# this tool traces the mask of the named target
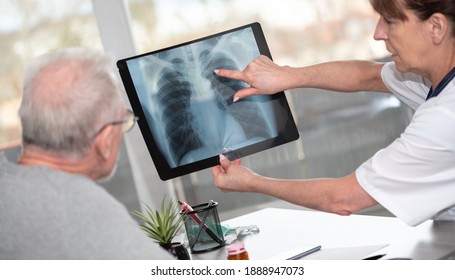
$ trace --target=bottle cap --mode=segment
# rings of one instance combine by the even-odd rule
[[[245,252],[244,242],[237,242],[232,244],[228,246],[227,247],[228,255],[235,255],[240,254],[244,252]]]

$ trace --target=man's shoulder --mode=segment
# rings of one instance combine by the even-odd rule
[[[93,205],[100,204],[115,204],[116,200],[107,193],[107,191],[91,179],[83,175],[73,174],[53,169],[43,166],[24,166],[11,162],[0,163],[0,180],[2,183],[0,187],[0,200],[3,201],[8,204],[17,204],[24,203],[32,197],[34,198],[30,206],[47,203],[62,207],[68,206],[69,207],[76,204],[82,205],[89,204]]]

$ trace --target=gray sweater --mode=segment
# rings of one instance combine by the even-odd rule
[[[146,236],[129,214],[125,207],[92,180],[86,177],[53,170],[45,167],[37,167],[21,166],[7,161],[4,155],[0,151],[0,259],[157,259],[173,259],[171,255]]]

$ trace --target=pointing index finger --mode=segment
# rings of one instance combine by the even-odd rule
[[[244,81],[243,79],[244,75],[243,72],[237,70],[221,69],[217,69],[213,71],[215,72],[215,74],[221,77],[227,78]]]

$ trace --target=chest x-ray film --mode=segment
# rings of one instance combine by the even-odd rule
[[[219,77],[214,73],[215,69],[232,69],[243,70],[250,62],[261,54],[271,57],[262,30],[258,23],[251,24],[192,41],[156,51],[120,60],[117,64],[121,77],[134,112],[139,118],[138,124],[161,180],[166,180],[204,169],[219,164],[219,154],[222,153],[231,159],[239,158],[298,139],[298,133],[285,96],[283,92],[273,95],[248,97],[233,103],[232,96],[238,90],[249,85],[239,81]]]

